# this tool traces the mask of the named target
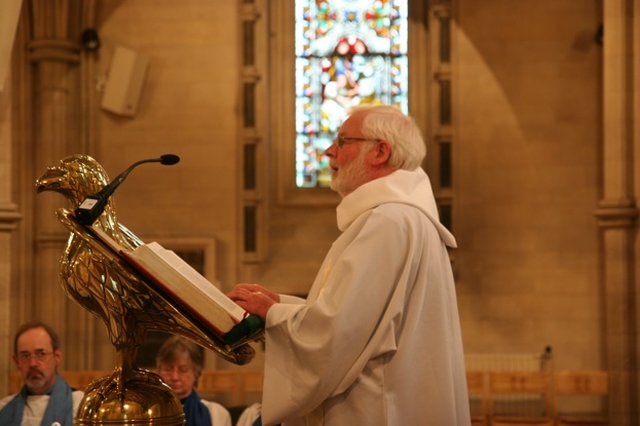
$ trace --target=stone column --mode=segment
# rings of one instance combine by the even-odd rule
[[[58,164],[60,159],[80,151],[83,131],[81,61],[80,37],[83,2],[64,0],[29,0],[31,37],[28,43],[28,57],[33,69],[32,90],[33,108],[31,119],[35,130],[32,136],[34,157],[32,161],[33,181],[46,171],[47,166]],[[33,235],[35,240],[33,298],[33,315],[51,324],[61,335],[64,352],[63,368],[89,368],[91,363],[90,357],[93,316],[67,297],[60,284],[59,261],[69,234],[55,216],[55,210],[60,207],[70,207],[65,199],[58,194],[48,193],[35,196],[35,185],[32,189],[35,198],[33,212]]]
[[[20,215],[17,211],[16,205],[8,202],[4,199],[0,199],[0,346],[3,350],[0,354],[0,391],[3,396],[8,394],[6,372],[13,370],[15,368],[9,354],[13,352],[13,330],[10,329],[11,309],[10,311],[11,302],[10,287],[11,273],[10,262],[12,258],[11,251],[11,234],[15,230],[17,221],[20,219]],[[0,147],[3,152],[7,151],[3,138],[0,135]],[[0,185],[9,187],[9,180],[5,181],[0,181]],[[0,169],[4,169],[6,165],[4,162],[0,165]]]
[[[634,110],[633,106],[633,58],[634,40],[631,36],[633,29],[633,0],[613,0],[603,2],[604,28],[603,72],[603,135],[601,199],[596,212],[601,234],[601,246],[605,347],[606,368],[610,375],[609,415],[611,425],[629,426],[638,424],[638,373],[637,358],[638,342],[636,325],[638,320],[635,283],[636,243],[636,219],[638,211],[634,185],[634,152],[637,152],[638,139],[633,133]]]
[[[628,103],[629,115],[628,119],[630,136],[633,142],[634,152],[634,189],[637,199],[640,186],[640,55],[640,0],[627,1],[626,18],[628,24],[624,26],[627,32],[627,40],[632,44],[628,47],[630,55],[627,61],[628,71],[631,82],[631,89],[628,93]],[[634,246],[634,260],[635,270],[633,292],[628,296],[635,301],[635,314],[634,331],[635,347],[630,356],[634,365],[631,381],[635,387],[635,393],[632,397],[631,405],[633,409],[631,419],[635,424],[640,424],[640,289],[638,285],[638,277],[640,277],[640,241],[636,227]]]

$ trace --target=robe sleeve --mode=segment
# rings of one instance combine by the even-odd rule
[[[379,208],[362,215],[335,243],[324,262],[312,289],[315,298],[302,305],[280,303],[271,307],[266,319],[266,341],[265,380],[263,392],[263,417],[266,423],[283,421],[296,416],[304,416],[312,411],[328,398],[344,392],[356,381],[370,359],[393,352],[397,348],[396,332],[401,325],[403,308],[412,280],[412,265],[421,254],[422,248],[416,249],[412,220],[397,214],[385,214],[385,209]]]
[[[293,304],[304,304],[306,300],[299,297],[290,295],[285,295],[281,294],[280,297],[280,303]]]

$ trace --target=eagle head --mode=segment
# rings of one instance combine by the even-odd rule
[[[102,166],[90,156],[77,154],[62,159],[59,166],[50,166],[44,174],[36,180],[37,193],[48,191],[54,191],[60,193],[72,202],[75,208],[88,196],[94,194],[107,185],[109,181],[106,173]]]

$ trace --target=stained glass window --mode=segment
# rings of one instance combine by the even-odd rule
[[[408,20],[407,0],[295,0],[296,108],[296,187],[320,188],[329,186],[330,180],[329,160],[323,153],[331,144],[349,108],[359,104],[370,103],[393,104],[408,114],[408,65],[407,54]]]

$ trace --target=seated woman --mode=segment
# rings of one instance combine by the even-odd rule
[[[160,376],[173,390],[182,403],[186,421],[185,426],[202,426],[206,425],[219,426],[231,426],[231,415],[222,405],[214,402],[203,400],[197,395],[195,388],[203,368],[204,360],[203,353],[197,345],[186,338],[175,335],[166,340],[161,347],[156,358],[157,371]]]

